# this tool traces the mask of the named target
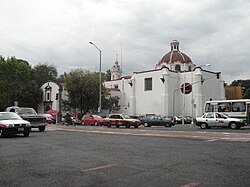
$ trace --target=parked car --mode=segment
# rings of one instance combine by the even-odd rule
[[[137,119],[134,119],[129,116],[125,114],[110,114],[104,119],[107,127],[116,126],[118,129],[121,126],[125,126],[126,128],[130,128],[132,125],[134,128],[138,128],[138,127],[141,123],[141,121]]]
[[[49,124],[55,124],[56,122],[56,121],[55,117],[50,114],[44,114],[42,115],[46,117],[46,122]]]
[[[32,108],[25,107],[21,107],[13,106],[14,107],[9,107],[4,111],[9,112],[14,112],[18,114],[20,116],[25,120],[29,121],[31,125],[32,128],[38,128],[40,132],[41,131],[44,131],[47,124],[46,119],[46,117],[42,115],[38,115],[36,111]]]
[[[104,125],[104,120],[101,116],[93,114],[86,114],[81,118],[82,124],[83,125],[89,125],[93,126],[96,125],[94,126],[100,125]]]
[[[28,137],[30,133],[31,129],[31,125],[29,121],[23,120],[18,114],[11,112],[0,112],[0,127],[1,137],[5,137],[9,135],[18,134],[22,133],[25,137]]]
[[[141,123],[146,127],[157,126],[161,126],[170,127],[174,125],[174,122],[169,119],[163,118],[160,116],[154,115],[152,116],[147,116],[141,119]]]
[[[201,116],[202,117],[196,117],[198,118],[194,119],[194,123],[202,129],[204,129],[214,127],[228,127],[232,129],[238,129],[245,125],[245,124],[242,119],[232,118],[231,118],[226,115],[222,113],[216,112],[209,112],[211,113],[206,113]]]
[[[72,124],[75,125],[81,125],[82,124],[81,120],[80,120],[75,117],[71,117],[72,121]]]
[[[184,116],[184,124],[191,124],[192,122],[193,121],[191,116]],[[174,119],[175,124],[182,124],[182,122],[183,116],[175,116]]]

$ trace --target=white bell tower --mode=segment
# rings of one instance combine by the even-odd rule
[[[122,74],[121,69],[118,63],[117,56],[118,58],[118,54],[116,54],[116,61],[112,68],[111,73],[111,80],[116,80],[121,78]]]

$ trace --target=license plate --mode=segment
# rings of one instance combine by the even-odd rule
[[[24,131],[24,128],[18,128],[18,131]]]

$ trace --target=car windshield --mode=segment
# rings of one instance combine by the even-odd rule
[[[11,113],[0,113],[0,120],[17,120],[22,119],[20,116],[15,113],[9,112]]]
[[[131,119],[131,117],[125,114],[122,114],[122,117],[125,119]]]
[[[18,108],[17,110],[18,114],[28,114],[37,115],[36,111],[32,108]]]
[[[91,115],[95,118],[103,118],[97,115]]]

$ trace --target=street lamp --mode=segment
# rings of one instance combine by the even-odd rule
[[[100,57],[99,72],[99,102],[98,113],[100,113],[101,109],[101,86],[102,82],[101,77],[101,50],[92,42],[88,42],[95,47],[99,52],[100,53]]]

